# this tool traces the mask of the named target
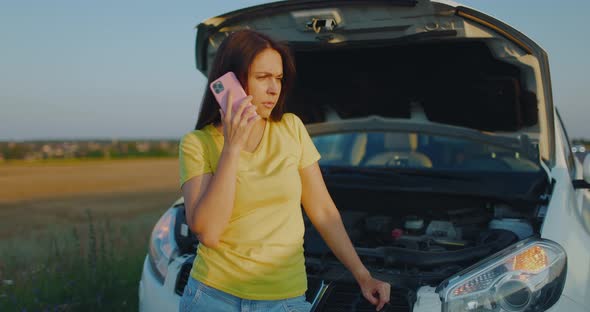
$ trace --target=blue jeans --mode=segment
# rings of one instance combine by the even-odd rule
[[[311,304],[307,302],[304,295],[292,298],[277,300],[249,300],[240,298],[208,286],[190,277],[180,301],[179,312],[198,312],[202,311],[211,312],[258,312],[309,312],[311,308]]]

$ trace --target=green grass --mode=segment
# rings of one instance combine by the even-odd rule
[[[0,307],[0,311],[136,311],[138,307],[138,287],[143,263],[151,230],[161,212],[153,212],[123,221],[116,221],[104,216],[97,218],[88,213],[86,222],[58,228],[50,228],[35,232],[29,236],[0,241]]]

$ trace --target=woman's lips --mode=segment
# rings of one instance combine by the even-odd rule
[[[262,103],[265,107],[270,109],[274,107],[275,104],[272,102],[264,102]]]

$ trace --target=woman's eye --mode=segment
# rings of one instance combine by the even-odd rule
[[[260,76],[255,78],[258,80],[263,80],[269,78],[267,79],[272,79],[272,77],[270,76]],[[284,77],[283,79],[283,77],[279,78],[275,78],[277,81],[282,82],[283,82]]]

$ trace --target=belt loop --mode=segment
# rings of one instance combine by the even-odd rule
[[[241,312],[250,312],[251,301],[247,299],[241,299]]]

